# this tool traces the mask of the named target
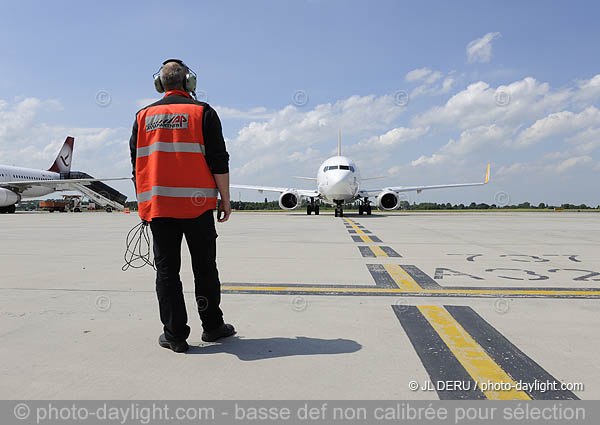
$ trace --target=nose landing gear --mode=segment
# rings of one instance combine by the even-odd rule
[[[335,217],[343,217],[343,202],[341,201],[335,201],[336,205],[335,210]]]

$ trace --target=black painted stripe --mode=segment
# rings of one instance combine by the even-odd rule
[[[403,257],[395,251],[395,250],[390,247],[386,246],[380,246],[381,249],[386,253],[388,257]]]
[[[370,237],[373,241],[374,242],[382,242],[382,240],[376,236],[370,235]]]
[[[273,295],[296,295],[319,296],[383,296],[399,295],[396,293],[387,292],[377,293],[371,293],[347,291],[342,292],[340,291],[336,291],[334,287],[332,290],[318,291],[318,292],[307,290],[289,291],[291,290],[280,290],[260,291],[249,289],[250,290],[236,289],[222,289],[222,294],[250,294]]]
[[[576,292],[589,291],[598,291],[598,288],[521,288],[517,287],[509,288],[468,287],[440,287],[439,290],[449,289],[450,290],[460,290],[464,289],[469,290],[483,290],[504,291],[535,290],[558,291],[572,291]],[[229,282],[221,284],[227,286],[244,286],[267,287],[328,287],[328,283],[319,284],[289,283],[277,283],[273,284],[245,282]],[[335,286],[331,286],[332,289],[339,288],[373,288],[373,285],[357,285],[335,284]],[[485,294],[485,296],[500,298],[501,297],[516,297],[521,296],[518,294],[511,294],[507,295],[495,294]],[[27,290],[35,288],[0,288],[0,290],[5,289],[20,289]],[[591,295],[590,297],[595,298],[600,296]],[[361,248],[369,248],[367,245]],[[368,250],[374,255],[370,249]],[[463,296],[463,294],[459,294],[459,296]],[[465,294],[468,296],[472,294]],[[400,266],[404,268],[406,266]],[[474,294],[477,296],[480,294]]]
[[[599,291],[600,288],[575,288],[553,287],[496,287],[480,286],[476,287],[472,286],[440,286],[439,289],[445,289],[472,290],[482,290],[505,291],[519,291],[523,290],[528,291],[572,291],[576,292],[595,291]]]
[[[440,297],[447,298],[498,298],[494,295],[441,293],[399,292],[366,292],[340,291],[335,288],[328,288],[324,291],[274,289],[269,291],[250,289],[229,289],[225,287],[222,289],[222,293],[229,294],[253,294],[276,295],[288,295],[343,296],[383,296],[406,297],[429,297],[436,298]],[[512,298],[534,298],[557,299],[600,299],[600,296],[594,295],[586,296],[564,295],[511,295]],[[292,287],[289,285],[279,285],[279,287]],[[310,285],[300,285],[303,286],[310,287]],[[365,289],[358,286],[357,289]],[[373,289],[373,286],[368,287]]]
[[[427,274],[417,267],[413,265],[401,265],[402,268],[416,281],[418,285],[425,289],[443,289],[437,282],[427,275]]]
[[[385,269],[383,265],[379,264],[367,264],[367,267],[373,278],[378,288],[389,288],[398,289],[399,287],[398,285]]]
[[[375,253],[371,250],[369,246],[360,246],[358,247],[360,251],[360,252],[363,257],[376,257]]]
[[[364,242],[360,236],[352,236],[353,241],[356,242]]]
[[[537,381],[545,383],[550,382],[557,386],[557,390],[540,391],[540,389],[526,390],[528,395],[537,400],[579,400],[577,396],[570,391],[560,389],[560,382],[533,360],[521,351],[470,307],[464,306],[444,306],[452,316],[490,356],[495,362],[517,382],[521,381],[531,385]]]
[[[358,232],[354,229],[348,229],[348,232],[352,234],[352,233],[356,233]],[[363,234],[370,234],[371,232],[367,230],[363,230],[362,233]]]
[[[321,283],[323,284],[297,283],[278,283],[274,284],[262,283],[254,283],[244,282],[242,283],[229,282],[221,284],[223,289],[227,288],[225,287],[238,286],[259,287],[264,288],[279,287],[298,287],[321,288],[329,288],[333,290],[340,288],[358,288],[365,289],[374,288],[374,285],[362,285],[340,284],[335,284],[335,286],[331,286],[334,284]]]
[[[395,305],[391,307],[407,335],[435,387],[437,382],[456,381],[464,383],[468,390],[455,390],[435,389],[441,400],[485,400],[486,398],[473,379],[444,342],[435,330],[416,306],[404,306]]]

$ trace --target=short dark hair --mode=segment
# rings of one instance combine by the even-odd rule
[[[160,76],[161,82],[165,91],[181,89],[182,91],[184,88],[185,78],[188,71],[187,67],[182,65],[177,62],[169,62],[163,66],[160,71]]]

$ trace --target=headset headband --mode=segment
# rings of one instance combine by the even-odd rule
[[[179,59],[176,59],[172,58],[174,59],[169,59],[165,60],[162,64],[163,66],[171,62],[175,62],[187,68],[187,67],[183,61]]]

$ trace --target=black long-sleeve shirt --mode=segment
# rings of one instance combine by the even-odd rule
[[[226,148],[220,120],[216,112],[209,104],[192,99],[182,95],[172,94],[142,109],[152,106],[171,104],[196,104],[204,107],[202,128],[205,148],[205,158],[209,168],[213,174],[225,174],[229,172],[229,155]],[[131,156],[133,180],[135,185],[136,160],[138,124],[136,119],[133,126],[132,134],[130,140],[130,152]]]

